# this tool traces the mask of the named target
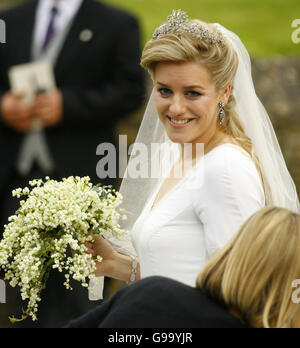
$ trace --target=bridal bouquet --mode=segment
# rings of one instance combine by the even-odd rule
[[[31,188],[17,189],[13,191],[13,197],[27,197],[20,202],[20,207],[14,216],[10,217],[0,244],[0,266],[5,272],[5,279],[14,287],[18,285],[21,290],[22,300],[28,300],[28,306],[21,319],[10,318],[11,322],[22,321],[30,315],[33,321],[37,320],[38,303],[41,299],[41,292],[45,287],[52,268],[65,273],[65,287],[71,290],[70,277],[82,283],[83,287],[88,287],[86,280],[95,278],[96,261],[101,262],[101,257],[94,258],[86,252],[85,242],[93,240],[93,234],[99,234],[103,231],[110,232],[119,238],[124,232],[116,222],[121,218],[125,218],[118,207],[121,203],[121,194],[110,187],[94,186],[90,183],[90,178],[70,177],[59,182],[51,180],[47,177],[45,181],[41,180],[34,180],[29,183]],[[72,256],[66,252],[69,246],[73,251]]]

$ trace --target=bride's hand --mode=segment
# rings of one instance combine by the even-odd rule
[[[93,242],[86,242],[85,245],[87,248],[87,253],[88,253],[95,257],[99,256],[103,257],[101,262],[96,262],[96,267],[95,276],[111,276],[114,272],[114,267],[118,254],[113,248],[103,237],[99,235],[95,235]]]
[[[117,252],[101,235],[95,235],[93,242],[86,242],[85,245],[87,248],[87,252],[95,257],[99,256],[103,257],[101,262],[96,262],[96,267],[95,276],[104,276],[113,278],[128,282],[130,278],[132,271],[132,258]],[[140,280],[140,266],[138,262],[136,276],[136,280]]]

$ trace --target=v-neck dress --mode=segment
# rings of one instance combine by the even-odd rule
[[[188,172],[152,209],[153,203],[161,186],[161,181],[153,194],[149,199],[131,231],[131,239],[139,258],[141,271],[141,278],[152,276],[164,276],[194,287],[197,276],[208,260],[227,243],[251,215],[265,206],[264,192],[256,166],[246,151],[236,145],[227,143],[216,147],[199,160],[193,169]]]

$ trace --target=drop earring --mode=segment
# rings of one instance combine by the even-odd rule
[[[225,111],[224,106],[225,106],[224,102],[220,102],[219,105],[219,107],[218,122],[220,126],[223,124],[225,117]]]

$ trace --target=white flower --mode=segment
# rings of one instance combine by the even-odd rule
[[[87,254],[84,242],[92,240],[91,229],[107,233],[113,233],[118,237],[124,234],[117,222],[124,217],[118,208],[122,200],[121,195],[110,188],[93,187],[88,177],[81,178],[77,177],[64,178],[60,183],[47,177],[46,180],[33,180],[29,182],[30,190],[27,186],[23,189],[19,188],[13,191],[13,195],[17,197],[25,197],[20,204],[20,208],[16,214],[9,218],[9,222],[5,227],[3,238],[0,244],[0,267],[2,267],[11,286],[19,285],[23,301],[28,299],[27,313],[33,320],[37,320],[38,303],[41,299],[39,294],[46,281],[47,271],[56,269],[60,272],[65,272],[65,288],[72,290],[69,282],[71,278],[81,282],[83,287],[87,287],[86,279],[95,279],[94,273],[96,268],[96,261],[101,262],[103,258],[99,257],[94,261],[91,255]],[[75,251],[74,257],[67,257],[69,246]]]

